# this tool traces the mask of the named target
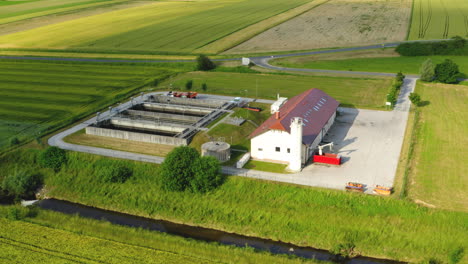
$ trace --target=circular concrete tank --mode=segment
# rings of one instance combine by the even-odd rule
[[[201,147],[202,156],[210,156],[214,157],[220,161],[220,162],[224,162],[229,160],[230,158],[230,144],[226,143],[227,142],[215,141],[211,141],[213,142],[208,142],[203,144]]]

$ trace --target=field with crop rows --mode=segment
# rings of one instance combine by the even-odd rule
[[[464,0],[414,0],[411,28],[409,36],[409,40],[424,39],[445,39],[457,36],[468,37],[468,1]]]
[[[34,0],[30,1],[26,0],[8,0],[4,1],[0,1],[0,24],[9,23],[15,21],[27,19],[40,16],[75,10],[83,8],[109,4],[116,2],[121,2],[125,0]]]
[[[151,5],[126,9],[74,20],[3,36],[0,40],[0,47],[43,48],[71,48],[113,50],[154,50],[166,52],[189,52],[208,44],[243,28],[311,1],[312,0],[282,0],[273,2],[268,0],[242,0],[206,1],[199,0],[195,1],[179,1],[157,2]]]
[[[22,61],[14,61],[0,60],[0,149],[11,143],[12,137],[22,140],[37,136],[50,128],[69,123],[75,119],[96,111],[112,101],[123,100],[122,96],[130,93],[152,79],[165,77],[172,71],[153,66],[117,65],[65,63]]]
[[[467,193],[468,185],[467,153],[466,148],[468,141],[466,134],[468,130],[468,123],[466,119],[468,112],[466,105],[468,98],[468,86],[425,83],[419,82],[415,91],[420,94],[424,105],[420,110],[419,121],[417,125],[417,129],[414,159],[410,176],[410,197],[427,205],[454,210],[468,211],[468,197]]]

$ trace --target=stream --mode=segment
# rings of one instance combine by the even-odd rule
[[[137,227],[155,231],[162,232],[187,238],[209,242],[215,242],[226,245],[233,245],[239,247],[250,247],[275,254],[282,254],[293,255],[304,258],[350,264],[401,264],[406,262],[370,258],[361,256],[356,258],[339,260],[335,255],[327,251],[317,249],[310,247],[302,247],[287,243],[265,239],[234,234],[218,230],[179,224],[162,220],[157,220],[91,207],[56,199],[46,199],[38,201],[35,205],[43,209],[68,214],[77,214],[82,217],[100,220],[105,220],[111,223],[124,226]]]

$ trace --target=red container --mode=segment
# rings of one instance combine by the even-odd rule
[[[324,155],[314,155],[313,158],[313,162],[328,164],[335,165],[340,165],[341,163],[341,157],[338,155],[334,154],[324,153]]]

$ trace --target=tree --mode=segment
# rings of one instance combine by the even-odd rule
[[[416,93],[411,93],[409,96],[410,101],[416,106],[420,106],[419,105],[421,101],[420,95],[419,95]]]
[[[191,90],[193,86],[193,80],[187,80],[185,84],[186,91],[187,90]]]
[[[160,176],[162,181],[162,185],[164,189],[172,191],[182,191],[186,189],[190,186],[190,182],[194,175],[193,171],[192,166],[200,157],[199,153],[193,148],[185,146],[180,146],[171,151],[166,157],[160,168]]]
[[[445,61],[441,63],[436,65],[435,70],[435,79],[443,83],[457,83],[458,81],[457,79],[462,76],[459,70],[458,65],[453,62],[452,60],[446,59]]]
[[[403,81],[405,77],[405,76],[401,71],[397,73],[396,76],[396,80],[402,82],[403,82]]]
[[[39,163],[42,167],[55,169],[53,170],[57,171],[60,170],[63,164],[67,163],[67,158],[66,153],[64,150],[57,147],[49,147],[39,155]]]
[[[207,84],[205,83],[203,83],[201,87],[201,88],[205,93],[207,89]]]
[[[197,58],[197,70],[202,71],[208,71],[213,69],[217,67],[216,66],[207,56],[203,55],[199,55]]]
[[[34,192],[42,182],[42,178],[40,174],[34,173],[25,169],[16,168],[12,173],[7,175],[4,179],[2,183],[2,189],[10,195],[17,197],[24,197],[33,196]]]
[[[452,38],[452,42],[453,48],[457,49],[461,49],[465,46],[466,42],[466,39],[459,36],[456,36]]]
[[[17,137],[13,137],[10,141],[10,145],[12,146],[17,145],[21,142],[19,140]]]
[[[435,75],[434,66],[432,60],[429,58],[423,62],[420,68],[420,79],[423,81],[429,82],[433,81]]]
[[[203,193],[214,189],[223,183],[223,178],[221,172],[220,174],[221,168],[219,161],[215,157],[205,156],[207,157],[202,157],[197,160],[193,164],[191,168],[193,169],[194,176],[191,181],[191,187],[194,192],[199,192]]]

